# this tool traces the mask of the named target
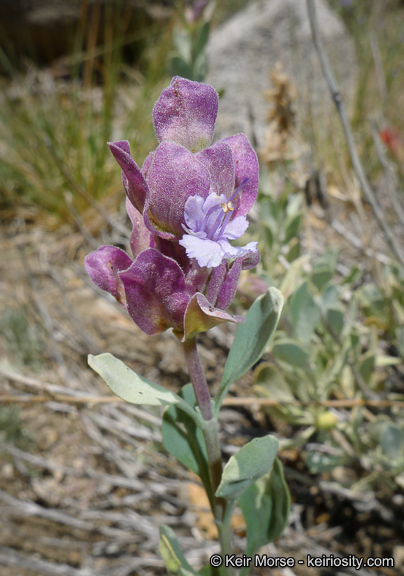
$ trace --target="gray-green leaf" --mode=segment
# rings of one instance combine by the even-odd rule
[[[192,418],[177,406],[170,406],[165,411],[163,418],[162,432],[164,447],[181,462],[201,478],[210,499],[211,501],[213,497],[210,483],[206,447],[202,431],[196,425]],[[191,408],[194,408],[196,404],[195,396],[191,383],[182,388],[181,395]]]
[[[226,498],[232,500],[236,500],[257,480],[267,473],[272,468],[278,449],[278,440],[274,437],[269,435],[262,438],[255,439],[245,445],[234,455],[230,458],[223,471],[221,482],[216,492],[216,496]]]
[[[142,405],[168,405],[182,403],[182,399],[177,395],[162,387],[149,381],[132,370],[121,361],[108,352],[97,356],[89,355],[87,360],[90,367],[102,377],[108,386],[117,396],[130,403]]]
[[[163,525],[160,528],[160,532],[159,551],[167,570],[170,575],[189,576],[196,576],[197,574],[192,568],[186,560],[180,547],[176,536],[172,529],[167,526]]]
[[[308,289],[308,283],[304,282],[296,291],[292,298],[290,308],[290,315],[294,337],[304,344],[309,344],[315,329],[321,318],[313,298]]]
[[[279,340],[273,345],[272,350],[273,355],[277,358],[293,366],[297,367],[301,367],[305,366],[309,356],[307,352],[296,342],[293,339],[286,339]]]
[[[250,557],[262,546],[275,540],[280,537],[287,525],[290,508],[290,495],[284,477],[282,464],[277,457],[271,470],[266,474],[254,483],[241,497],[239,501],[246,523],[247,531],[247,542],[246,555]]]
[[[268,292],[264,295],[257,298],[247,313],[245,323],[240,325],[237,330],[234,341],[228,356],[223,376],[216,398],[215,415],[219,411],[221,404],[231,385],[234,381],[244,375],[261,357],[264,351],[274,334],[278,324],[283,305],[283,297],[279,290],[275,288],[269,288]]]

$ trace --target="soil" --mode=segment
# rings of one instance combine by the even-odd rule
[[[169,524],[176,532],[191,564],[201,566],[217,549],[215,529],[195,478],[163,450],[159,428],[161,411],[128,406],[117,401],[87,365],[87,355],[110,351],[144,376],[176,391],[188,381],[179,344],[170,333],[151,338],[142,333],[110,297],[91,285],[81,265],[88,250],[79,234],[66,227],[56,233],[46,231],[38,225],[14,220],[1,227],[0,294],[0,317],[10,325],[10,311],[25,318],[12,332],[4,327],[0,342],[0,391],[3,402],[0,408],[0,572],[1,576],[38,576],[44,574],[83,576],[128,576],[136,574],[166,574],[158,552],[158,525]],[[299,449],[281,453],[293,502],[289,526],[282,538],[262,552],[274,556],[295,558],[296,565],[292,568],[258,569],[253,573],[296,576],[356,574],[355,568],[311,568],[296,561],[311,556],[394,557],[396,567],[379,570],[361,569],[360,574],[404,575],[403,496],[392,494],[390,487],[375,496],[377,503],[356,498],[349,490],[336,489],[336,475],[313,476],[308,472]],[[250,439],[269,433],[290,434],[294,431],[276,424],[258,407],[227,407],[222,411],[221,430],[225,458]],[[228,325],[200,337],[200,354],[213,390],[220,378],[232,333]],[[232,388],[231,395],[250,396],[252,379],[248,374]],[[234,526],[235,542],[242,550],[245,531],[239,514]],[[355,471],[340,469],[340,479],[346,480]],[[18,345],[18,330],[25,346]]]

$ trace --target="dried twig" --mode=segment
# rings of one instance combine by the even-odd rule
[[[53,357],[58,367],[61,376],[64,380],[71,381],[71,376],[54,335],[54,323],[45,303],[41,293],[40,288],[35,276],[32,272],[28,261],[23,250],[21,250],[20,253],[23,263],[24,268],[26,271],[28,280],[33,292],[33,298],[38,311],[41,317],[44,327],[48,334],[50,339],[50,349]]]
[[[16,448],[11,445],[0,443],[0,452],[8,453],[12,455],[16,458],[28,462],[32,465],[48,470],[61,473],[69,476],[81,478],[93,478],[101,482],[117,487],[121,487],[141,492],[144,488],[144,484],[138,480],[125,478],[117,475],[105,474],[94,470],[88,466],[82,470],[78,470],[72,467],[61,465],[37,455],[30,454]]]
[[[20,554],[12,548],[0,546],[0,566],[14,567],[31,571],[35,571],[36,573],[47,574],[54,576],[107,576],[107,572],[99,572],[95,575],[93,571],[89,569],[77,569],[66,564],[56,564],[42,560],[33,555],[27,556]]]
[[[110,418],[106,415],[93,412],[89,412],[89,417],[102,429],[109,431],[128,443],[131,443],[132,438],[156,442],[162,442],[161,434],[148,428],[139,426],[139,424],[132,421],[123,422],[124,418],[123,417],[118,420]]]
[[[20,500],[11,496],[6,492],[0,489],[0,499],[9,506],[9,512],[13,514],[17,511],[22,516],[32,516],[41,517],[57,523],[69,526],[72,528],[92,532],[97,531],[98,533],[117,538],[121,536],[127,537],[128,533],[119,529],[93,524],[70,515],[56,509],[45,508],[29,500]],[[7,514],[7,508],[2,508],[2,514]]]
[[[54,159],[56,165],[63,176],[77,194],[86,200],[102,217],[109,225],[111,228],[124,235],[125,238],[129,238],[130,234],[129,230],[118,222],[116,222],[111,218],[109,214],[77,181],[60,158],[53,144],[49,138],[45,138],[44,143]]]
[[[376,252],[369,247],[365,247],[363,243],[358,236],[355,235],[352,231],[347,229],[339,220],[335,219],[331,221],[331,225],[337,233],[341,235],[345,239],[349,241],[357,249],[362,251],[365,255],[371,257],[375,257],[377,261],[383,264],[387,264],[391,262],[391,259],[386,255],[380,252]]]
[[[73,200],[73,196],[71,192],[65,192],[64,196],[67,207],[78,229],[84,238],[91,248],[96,249],[99,247],[99,243],[94,237],[91,233],[86,227],[82,219],[76,210],[74,206]]]
[[[401,518],[396,517],[393,511],[380,502],[373,491],[361,492],[346,488],[335,482],[313,479],[293,468],[289,466],[284,465],[285,473],[304,485],[311,486],[316,486],[321,492],[326,493],[334,494],[343,498],[351,502],[354,507],[360,512],[375,513],[381,517],[386,522],[397,527],[400,531],[404,529],[404,523]]]
[[[374,193],[368,181],[356,148],[351,128],[343,101],[337,84],[331,70],[327,55],[320,36],[316,13],[314,0],[306,0],[309,19],[314,44],[320,60],[322,70],[340,118],[352,163],[356,175],[363,191],[366,199],[370,206],[377,222],[384,235],[386,241],[395,255],[399,263],[404,267],[404,257],[388,225],[385,221],[381,210],[376,201]]]
[[[227,398],[223,403],[224,406],[246,406],[257,405],[261,407],[266,407],[290,405],[302,407],[307,407],[318,406],[334,408],[351,408],[360,406],[377,407],[404,407],[404,401],[392,400],[383,400],[350,399],[341,399],[325,400],[317,402],[313,400],[308,402],[294,401],[283,401],[281,402],[275,399],[259,398],[253,398],[249,397],[245,398],[239,397],[241,398]]]
[[[269,398],[245,397],[228,397],[223,402],[223,406],[227,406],[264,407],[290,406],[307,407],[319,406],[333,408],[375,407],[376,408],[381,408],[404,407],[404,401],[398,400],[370,399],[335,399],[319,401],[312,400],[308,402],[302,402],[297,400],[291,401],[286,400],[281,402],[275,399]],[[108,405],[119,404],[124,404],[123,400],[114,396],[73,396],[53,395],[53,400],[58,402],[75,405],[91,405],[104,404]],[[23,395],[19,396],[15,395],[0,395],[1,403],[8,404],[14,403],[27,404],[43,403],[51,401],[48,396]],[[143,437],[142,432],[137,432],[138,437]],[[149,439],[153,439],[150,435]]]
[[[78,315],[74,307],[71,303],[63,286],[63,282],[59,278],[53,267],[49,264],[46,255],[41,258],[47,272],[56,285],[60,294],[61,299],[68,313],[69,320],[75,323],[75,329],[74,333],[79,335],[92,353],[101,353],[102,351],[94,341],[91,335],[87,332],[81,319]]]
[[[381,99],[383,103],[386,101],[388,93],[387,88],[386,80],[381,56],[380,49],[377,37],[374,31],[369,31],[369,39],[376,75],[378,87]]]

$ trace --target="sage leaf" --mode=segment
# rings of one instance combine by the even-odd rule
[[[276,341],[272,348],[272,353],[276,358],[296,367],[304,367],[308,360],[309,356],[308,352],[304,349],[294,340],[285,338],[281,340]]]
[[[182,402],[179,396],[139,375],[110,353],[106,353],[96,356],[88,355],[88,363],[93,370],[101,376],[108,386],[117,396],[130,403],[134,404],[155,406],[176,404]]]
[[[231,385],[234,381],[244,375],[261,357],[267,346],[274,334],[278,324],[283,305],[283,297],[279,290],[270,287],[266,294],[257,298],[248,311],[244,324],[239,325],[230,351],[227,359],[222,380],[216,396],[215,414],[218,414],[221,404]]]
[[[202,431],[195,423],[191,417],[177,406],[173,405],[164,410],[162,432],[164,448],[188,468],[200,477],[208,494],[210,500],[213,501],[213,496],[210,481],[206,447]],[[182,388],[180,393],[182,397],[193,410],[196,404],[195,394],[191,383]]]
[[[280,537],[287,525],[290,508],[290,494],[284,478],[282,462],[276,458],[272,468],[269,472],[255,482],[239,499],[239,504],[241,508],[246,522],[247,532],[247,542],[246,555],[251,558],[259,548],[275,540]],[[240,576],[244,573],[241,571]]]
[[[320,314],[312,297],[308,289],[308,283],[304,282],[296,291],[292,298],[290,308],[290,316],[292,324],[293,336],[298,340],[304,344],[309,344],[315,329],[321,318]]]
[[[245,445],[234,455],[230,458],[223,471],[221,482],[216,492],[216,496],[225,498],[231,500],[236,500],[257,480],[271,470],[278,450],[278,440],[274,437],[269,435],[262,438],[255,439]]]
[[[197,574],[188,563],[180,547],[176,536],[172,529],[167,526],[163,525],[160,528],[159,551],[167,570],[170,575],[189,576],[196,576]]]

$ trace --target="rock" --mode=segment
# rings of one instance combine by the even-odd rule
[[[264,97],[264,92],[271,88],[269,73],[279,61],[296,86],[298,98],[297,105],[297,121],[300,126],[309,109],[315,119],[327,119],[333,104],[320,68],[318,57],[313,45],[305,0],[261,0],[253,2],[244,10],[236,14],[212,33],[208,44],[209,72],[206,81],[219,90],[224,88],[225,92],[221,99],[215,137],[220,138],[242,132],[250,137],[254,136],[259,147],[263,146],[267,127],[266,120],[270,106]],[[353,101],[356,85],[356,61],[353,41],[349,36],[342,22],[323,0],[316,0],[317,16],[322,37],[335,75],[340,85],[342,96],[348,105]]]

